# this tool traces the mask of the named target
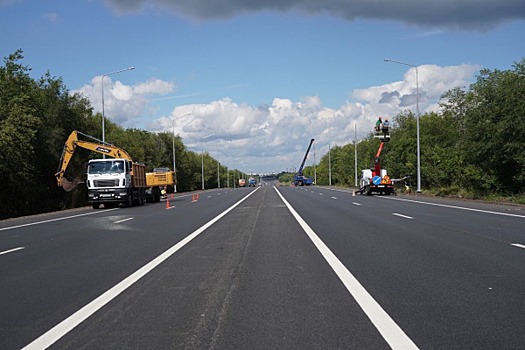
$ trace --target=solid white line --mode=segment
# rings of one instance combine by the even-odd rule
[[[323,242],[285,199],[275,186],[274,188],[284,203],[308,236],[351,294],[392,349],[419,349],[412,341],[366,290],[359,282]]]
[[[0,252],[0,255],[6,254],[20,250],[22,250],[26,248],[24,247],[16,247],[18,248],[14,248],[6,251]]]
[[[516,243],[512,243],[514,244],[510,244],[513,246],[525,249],[525,245],[520,244]]]
[[[396,216],[408,219],[415,219],[412,217],[401,214],[397,213],[393,213],[394,216]]]
[[[403,201],[416,203],[429,205],[448,208],[465,210],[470,211],[485,213],[506,216],[517,217],[521,218],[525,218],[525,215],[514,214],[510,213],[498,212],[486,210],[470,208],[451,205],[442,204],[426,202],[422,201],[408,199],[396,198],[389,197],[377,196],[379,198]]]
[[[351,203],[357,206],[361,206],[361,204],[356,202],[353,202]]]
[[[24,227],[30,226],[47,223],[75,218],[85,216],[99,214],[109,211],[114,210],[118,210],[118,208],[114,208],[112,209],[108,209],[80,214],[71,216],[52,219],[30,223],[13,226],[2,228],[0,228],[0,231],[9,230]]]
[[[23,348],[24,349],[46,349],[73,329],[120,294],[179,250],[231,211],[249,197],[257,191],[250,192],[243,198],[210,221],[179,242],[113,287],[79,310]]]
[[[132,217],[130,218],[128,218],[120,220],[114,222],[115,224],[120,223],[131,220],[135,219]]]

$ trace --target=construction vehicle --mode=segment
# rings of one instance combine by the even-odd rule
[[[294,186],[301,186],[305,185],[307,186],[312,184],[313,180],[303,175],[303,171],[304,165],[307,159],[308,154],[312,145],[314,141],[314,139],[312,138],[306,152],[302,162],[299,169],[297,173],[294,177],[294,181],[293,182]]]
[[[248,180],[248,186],[251,187],[256,187],[256,182],[255,178],[251,177]]]
[[[148,176],[145,172],[145,164],[134,162],[126,151],[113,145],[77,131],[73,131],[68,138],[65,143],[56,177],[58,185],[69,191],[82,182],[80,181],[70,182],[63,176],[77,147],[80,147],[112,158],[110,159],[90,159],[87,166],[87,178],[86,183],[88,191],[88,200],[95,210],[103,204],[105,208],[116,207],[120,204],[127,206],[138,205],[143,205],[145,201],[154,202],[160,202],[160,187],[175,183],[174,172],[164,172],[164,180],[158,177]],[[79,134],[91,141],[78,139]]]
[[[392,181],[388,175],[386,169],[381,168],[380,156],[384,145],[385,141],[381,141],[379,148],[374,159],[374,168],[370,169],[366,169],[362,170],[360,182],[360,189],[356,192],[366,195],[370,195],[374,193],[383,194],[395,194],[395,189]]]

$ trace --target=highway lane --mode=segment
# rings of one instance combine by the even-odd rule
[[[2,282],[0,289],[0,307],[2,314],[0,321],[0,348],[20,348],[110,288],[154,258],[225,209],[244,195],[241,191],[210,191],[193,204],[191,196],[178,197],[170,201],[173,209],[165,209],[165,203],[148,204],[143,207],[122,208],[115,210],[94,210],[89,208],[4,221],[0,224],[0,252],[22,247],[23,249],[0,255],[0,274]],[[212,198],[222,198],[213,201],[214,205],[202,205],[206,202],[212,202]],[[208,199],[209,194],[215,195]]]
[[[414,341],[420,348],[521,348],[525,342],[524,334],[525,324],[523,292],[525,288],[525,250],[511,244],[525,242],[524,217],[516,208],[475,203],[420,199],[408,202],[405,198],[354,196],[348,193],[316,188],[302,189],[282,189],[285,196],[325,242]]]
[[[74,212],[85,216],[10,229],[5,227],[30,223],[35,217],[0,223],[0,252],[19,247],[26,247],[0,256],[1,295],[0,348],[21,348],[188,236],[228,208],[230,212],[198,235],[56,342],[54,348],[389,348],[386,338],[371,321],[369,311],[359,305],[287,208],[279,193],[285,198],[408,338],[421,348],[519,348],[525,341],[522,331],[525,327],[523,303],[525,250],[511,244],[525,241],[521,227],[525,217],[490,214],[489,209],[509,214],[509,208],[472,204],[476,211],[404,201],[395,197],[366,197],[320,188],[277,188],[265,186],[258,190],[246,189],[205,191],[198,202],[192,203],[189,197],[172,200],[173,209],[164,209],[164,203],[144,207],[102,211],[82,209]],[[43,219],[59,219],[61,214],[50,214]],[[236,207],[231,207],[247,194],[252,194]]]

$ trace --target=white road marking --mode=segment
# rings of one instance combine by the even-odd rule
[[[6,251],[0,252],[0,255],[2,255],[6,254],[20,250],[22,250],[26,248],[24,247],[16,247],[18,248],[14,248]]]
[[[321,196],[325,194],[321,193],[319,193],[320,196],[321,194]]]
[[[285,199],[276,187],[274,188],[284,203],[308,236],[343,283],[347,289],[357,302],[392,349],[419,349],[413,342],[366,290],[360,283],[315,233],[289,203]]]
[[[339,198],[332,196],[331,198],[335,200],[337,200]]]
[[[465,210],[470,211],[485,213],[497,215],[516,217],[521,218],[525,218],[525,215],[514,214],[510,213],[498,212],[486,210],[463,207],[451,205],[442,204],[426,202],[422,201],[407,199],[387,197],[377,196],[379,198],[394,200],[410,202],[429,205],[448,208]]]
[[[401,214],[397,213],[393,213],[394,216],[396,216],[408,219],[415,219],[412,217]]]
[[[30,223],[7,227],[3,228],[0,228],[0,231],[9,230],[24,227],[30,226],[47,223],[75,218],[85,216],[98,214],[113,210],[118,210],[118,208],[114,208],[112,209],[108,209],[80,214],[66,217],[62,217],[53,219],[46,220]]]
[[[510,244],[513,246],[525,249],[525,245],[516,243],[512,243],[514,244]]]
[[[361,206],[361,204],[356,202],[352,202],[352,204],[357,206]]]
[[[154,259],[110,289],[54,327],[23,348],[24,349],[45,349],[49,347],[93,314],[147,274],[211,226],[256,192],[256,190],[250,192],[243,198],[207,223]]]
[[[128,218],[120,220],[114,222],[115,224],[120,223],[131,220],[135,219],[132,217],[130,218]]]

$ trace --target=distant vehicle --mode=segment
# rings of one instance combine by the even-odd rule
[[[256,186],[256,182],[255,178],[251,177],[250,177],[248,181],[248,186],[250,187],[254,187]]]
[[[239,187],[245,187],[246,185],[246,180],[241,178],[238,183]]]

